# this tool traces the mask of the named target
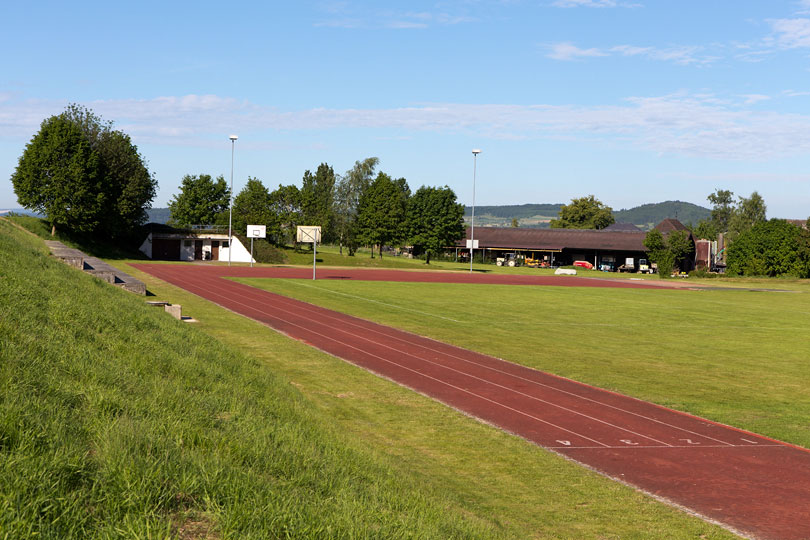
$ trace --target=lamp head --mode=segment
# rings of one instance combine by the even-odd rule
[[[238,136],[236,135],[230,135],[229,138],[232,141],[236,141],[238,138]]]
[[[479,149],[474,149],[473,148],[472,153],[475,155],[479,154],[480,152],[481,154],[481,150]]]

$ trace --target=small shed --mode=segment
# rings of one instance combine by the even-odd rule
[[[152,260],[191,261],[228,261],[230,252],[230,261],[235,262],[253,262],[250,253],[235,235],[232,240],[230,245],[227,232],[214,228],[208,229],[202,228],[188,229],[176,228],[166,225],[150,223],[147,227],[149,231],[139,250]]]

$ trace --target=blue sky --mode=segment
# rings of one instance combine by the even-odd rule
[[[564,202],[590,193],[615,209],[674,199],[708,205],[705,197],[719,187],[746,196],[756,190],[766,199],[769,217],[804,218],[810,216],[810,0],[661,1],[643,0],[474,0],[414,2],[323,1],[319,2],[3,2],[1,9],[0,56],[0,208],[18,207],[10,180],[18,159],[44,118],[60,113],[69,102],[84,104],[132,136],[161,185],[154,206],[165,206],[178,189],[183,174],[231,175],[231,133],[240,135],[235,147],[234,187],[237,193],[251,175],[269,187],[300,182],[304,172],[326,161],[340,174],[365,157],[380,157],[380,170],[408,180],[410,187],[450,185],[464,204],[472,203],[473,148],[483,149],[477,160],[476,205]]]

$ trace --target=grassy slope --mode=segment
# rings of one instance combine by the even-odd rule
[[[497,537],[498,526],[488,518],[480,519],[463,504],[445,497],[402,468],[394,469],[384,459],[329,427],[331,420],[311,405],[285,378],[276,376],[265,363],[231,350],[204,333],[144,304],[143,299],[109,286],[48,257],[41,242],[0,220],[0,447],[0,536],[7,538],[163,538],[168,536],[230,538],[320,537],[339,538],[418,537]]]
[[[393,459],[394,474],[415,477],[427,492],[441,490],[454,507],[464,508],[471,517],[495,524],[498,535],[514,538],[623,538],[732,538],[731,534],[686,515],[514,437],[477,422],[431,400],[273,332],[259,324],[222,309],[199,298],[130,268],[132,273],[145,280],[156,297],[183,304],[184,312],[200,320],[199,328],[227,344],[264,363],[291,381],[336,427],[367,448]]]
[[[537,287],[479,286],[318,281],[248,280],[252,284],[479,351],[714,419],[810,448],[810,397],[802,390],[810,385],[810,366],[807,362],[807,341],[810,335],[804,322],[810,312],[810,296],[804,283],[804,293],[755,292],[729,289],[708,291],[597,289]]]

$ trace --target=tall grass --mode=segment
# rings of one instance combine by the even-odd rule
[[[7,538],[406,538],[461,538],[498,536],[498,526],[470,514],[401,471],[395,472],[374,454],[362,450],[335,431],[295,388],[256,361],[232,351],[200,331],[145,305],[142,300],[51,260],[40,243],[0,219],[0,391],[0,537]]]

